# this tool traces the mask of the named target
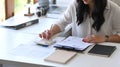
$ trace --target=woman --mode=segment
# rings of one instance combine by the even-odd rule
[[[75,36],[82,37],[84,42],[96,43],[109,42],[120,42],[120,18],[119,20],[120,14],[120,7],[111,1],[109,0],[75,0],[66,11],[64,15],[60,20],[58,23],[59,24],[56,24],[49,30],[44,31],[44,32],[38,35],[42,38],[48,39],[55,34],[61,32],[59,31],[63,31],[66,26],[71,23],[72,23],[72,35]]]

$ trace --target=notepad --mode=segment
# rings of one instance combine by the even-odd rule
[[[56,51],[44,59],[46,61],[54,62],[64,64],[71,60],[77,53],[75,52],[63,50],[56,50]]]
[[[95,55],[93,54],[97,55],[106,56],[108,57],[112,55],[111,54],[115,51],[116,47],[117,46],[113,46],[101,45],[96,45],[87,53],[91,54]]]

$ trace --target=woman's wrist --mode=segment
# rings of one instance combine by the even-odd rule
[[[105,35],[105,42],[109,42],[109,36],[107,35]]]

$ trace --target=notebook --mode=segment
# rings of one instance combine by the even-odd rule
[[[74,57],[77,53],[75,52],[63,50],[56,50],[56,51],[44,59],[46,61],[54,62],[64,64],[66,63]]]
[[[117,46],[113,46],[101,45],[96,45],[87,53],[91,54],[100,55],[110,57],[113,52],[115,51],[116,47]]]

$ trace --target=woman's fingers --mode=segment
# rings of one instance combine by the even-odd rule
[[[42,34],[39,34],[39,37],[42,38]]]
[[[42,34],[42,38],[46,38],[46,35],[44,31]]]
[[[48,39],[48,41],[51,37],[51,32],[48,30],[47,29],[46,35],[46,39]]]
[[[94,42],[95,38],[94,40],[95,36],[96,35],[89,35],[91,36],[87,36],[87,37],[83,39],[83,42],[88,42],[89,43]]]
[[[46,37],[45,32],[47,31],[45,31],[39,34],[40,39],[41,38],[45,38]]]
[[[51,36],[51,31],[49,30],[47,30],[45,31],[40,34],[39,35],[40,38],[48,39],[49,40],[50,39],[52,35]]]

